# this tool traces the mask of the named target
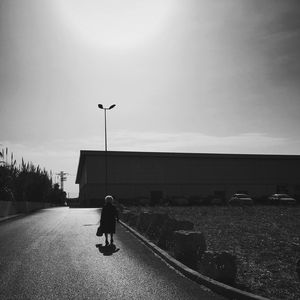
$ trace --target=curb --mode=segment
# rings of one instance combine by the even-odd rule
[[[139,239],[154,252],[158,255],[175,269],[180,272],[188,278],[200,284],[205,286],[211,290],[223,296],[227,297],[231,299],[252,300],[268,300],[270,299],[247,292],[241,290],[222,283],[205,276],[181,263],[171,256],[165,251],[158,247],[158,246],[151,242],[139,233],[137,231],[120,220],[119,223],[128,230]]]
[[[0,217],[0,224],[8,221],[11,220],[19,218],[25,216],[25,214],[13,214],[15,215],[11,215],[4,217]]]

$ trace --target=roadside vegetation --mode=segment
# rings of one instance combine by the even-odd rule
[[[52,184],[52,174],[47,172],[45,169],[41,169],[40,166],[36,166],[31,162],[24,162],[23,157],[21,164],[18,165],[16,160],[14,158],[13,153],[9,153],[8,148],[0,152],[0,200],[5,201],[18,201],[41,202],[46,202],[58,205],[63,204],[66,196],[64,192],[60,190],[58,184]]]
[[[195,230],[203,232],[205,236],[208,250],[216,252],[227,251],[233,254],[237,257],[238,267],[236,286],[241,289],[247,291],[272,299],[300,299],[300,284],[296,271],[296,263],[300,258],[300,206],[285,206],[259,205],[257,206],[210,206],[174,207],[170,206],[158,207],[131,207],[130,209],[135,211],[140,210],[167,212],[170,216],[180,220],[187,220],[193,222],[195,226]]]

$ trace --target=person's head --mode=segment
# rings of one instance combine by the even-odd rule
[[[105,198],[105,204],[113,204],[113,200],[114,200],[112,196],[111,195],[107,195]]]

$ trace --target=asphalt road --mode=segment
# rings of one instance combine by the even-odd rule
[[[95,234],[99,220],[99,209],[85,209],[51,208],[24,217],[0,223],[0,299],[133,299],[224,299],[183,276],[170,267],[123,227],[118,223],[115,239],[116,250],[112,253],[104,253],[99,245],[104,243],[104,238],[97,238]]]

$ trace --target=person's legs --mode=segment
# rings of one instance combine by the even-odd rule
[[[108,239],[108,233],[105,233],[105,245],[107,246],[109,244]]]
[[[113,244],[113,233],[111,233],[110,236],[111,244]]]

